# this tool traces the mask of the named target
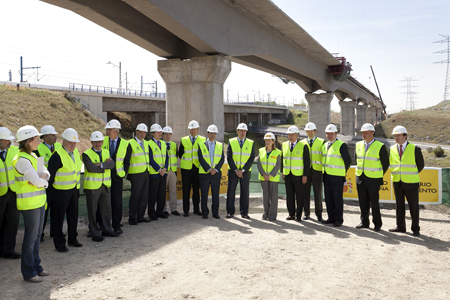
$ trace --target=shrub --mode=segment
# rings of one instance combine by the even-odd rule
[[[434,149],[434,153],[436,157],[441,157],[443,156],[445,152],[444,149],[443,149],[439,146],[438,146]]]

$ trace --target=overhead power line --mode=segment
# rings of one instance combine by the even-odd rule
[[[433,63],[438,63],[440,64],[445,63],[447,64],[447,68],[444,93],[443,101],[445,101],[450,100],[450,36],[440,34],[440,36],[444,37],[444,39],[433,43],[447,43],[447,49],[441,50],[433,53],[441,53],[447,54],[447,59],[441,61],[435,62]]]

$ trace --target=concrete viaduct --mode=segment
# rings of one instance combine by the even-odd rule
[[[82,101],[89,106],[89,110],[96,116],[106,121],[111,118],[107,116],[109,112],[128,112],[131,116],[131,123],[135,125],[143,122],[149,126],[154,123],[157,123],[164,127],[166,124],[166,99],[162,98],[115,94],[69,90],[70,96]],[[284,107],[224,103],[223,117],[224,123],[224,130],[230,132],[236,130],[237,125],[241,122],[259,124],[267,124],[273,119],[287,119],[288,108]],[[205,130],[209,124],[204,124],[200,122],[201,128]]]
[[[72,11],[163,58],[158,63],[158,70],[166,84],[167,99],[166,104],[166,123],[171,124],[174,130],[174,140],[178,141],[188,133],[187,123],[194,118],[203,124],[217,124],[221,133],[224,129],[223,84],[231,71],[231,61],[255,68],[293,81],[306,92],[305,97],[309,104],[309,120],[317,124],[319,136],[324,136],[324,129],[330,121],[330,104],[334,94],[340,100],[342,115],[341,131],[345,134],[353,134],[354,128],[366,122],[374,123],[376,112],[381,112],[382,104],[374,94],[351,77],[341,82],[336,81],[327,71],[329,66],[340,65],[339,61],[316,41],[309,34],[269,0],[99,0],[95,1],[81,0],[40,0]],[[199,132],[205,135],[206,126]],[[223,135],[219,134],[218,140],[223,140]],[[358,117],[355,125],[355,113]]]

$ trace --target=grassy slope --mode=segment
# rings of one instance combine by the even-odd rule
[[[71,127],[77,130],[81,142],[78,145],[78,150],[83,151],[90,147],[90,135],[93,131],[98,130],[104,133],[104,122],[100,119],[93,116],[88,112],[81,109],[79,105],[71,102],[65,98],[63,93],[43,90],[25,89],[18,91],[5,86],[0,86],[0,126],[9,128],[12,132],[16,132],[19,128],[25,125],[34,125],[39,131],[43,125],[53,125],[58,133],[58,142],[62,141],[61,135],[65,129]]]

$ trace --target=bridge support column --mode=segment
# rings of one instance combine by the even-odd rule
[[[367,123],[367,111],[368,105],[366,104],[362,104],[364,105],[357,105],[356,108],[356,121],[357,119],[356,127],[358,130],[358,132],[361,128],[363,124]]]
[[[317,136],[324,138],[326,137],[325,133],[325,129],[327,125],[331,122],[330,116],[330,112],[331,102],[333,98],[333,92],[328,92],[326,93],[316,94],[310,93],[306,93],[305,98],[309,105],[308,121],[316,124],[317,130]]]
[[[204,57],[196,57],[186,61],[178,59],[162,60],[158,61],[158,70],[163,79],[166,84],[166,115],[167,125],[172,127],[173,131],[173,141],[180,142],[182,137],[189,134],[188,125],[189,121],[196,120],[199,122],[200,126],[199,134],[205,136],[207,127],[211,124],[215,124],[218,128],[219,132],[217,136],[217,141],[223,141],[224,135],[224,116],[223,93],[223,84],[227,78],[231,70],[231,61],[219,56],[208,56]]]
[[[357,102],[355,101],[339,101],[339,104],[341,108],[341,121],[340,128],[341,134],[346,135],[354,136],[355,134],[355,109]]]
[[[368,107],[367,112],[367,123],[374,124],[375,124],[376,120],[376,110],[375,112],[376,108],[372,106],[370,107]]]
[[[262,125],[264,122],[264,120],[263,113],[259,113],[258,116],[258,125]]]

